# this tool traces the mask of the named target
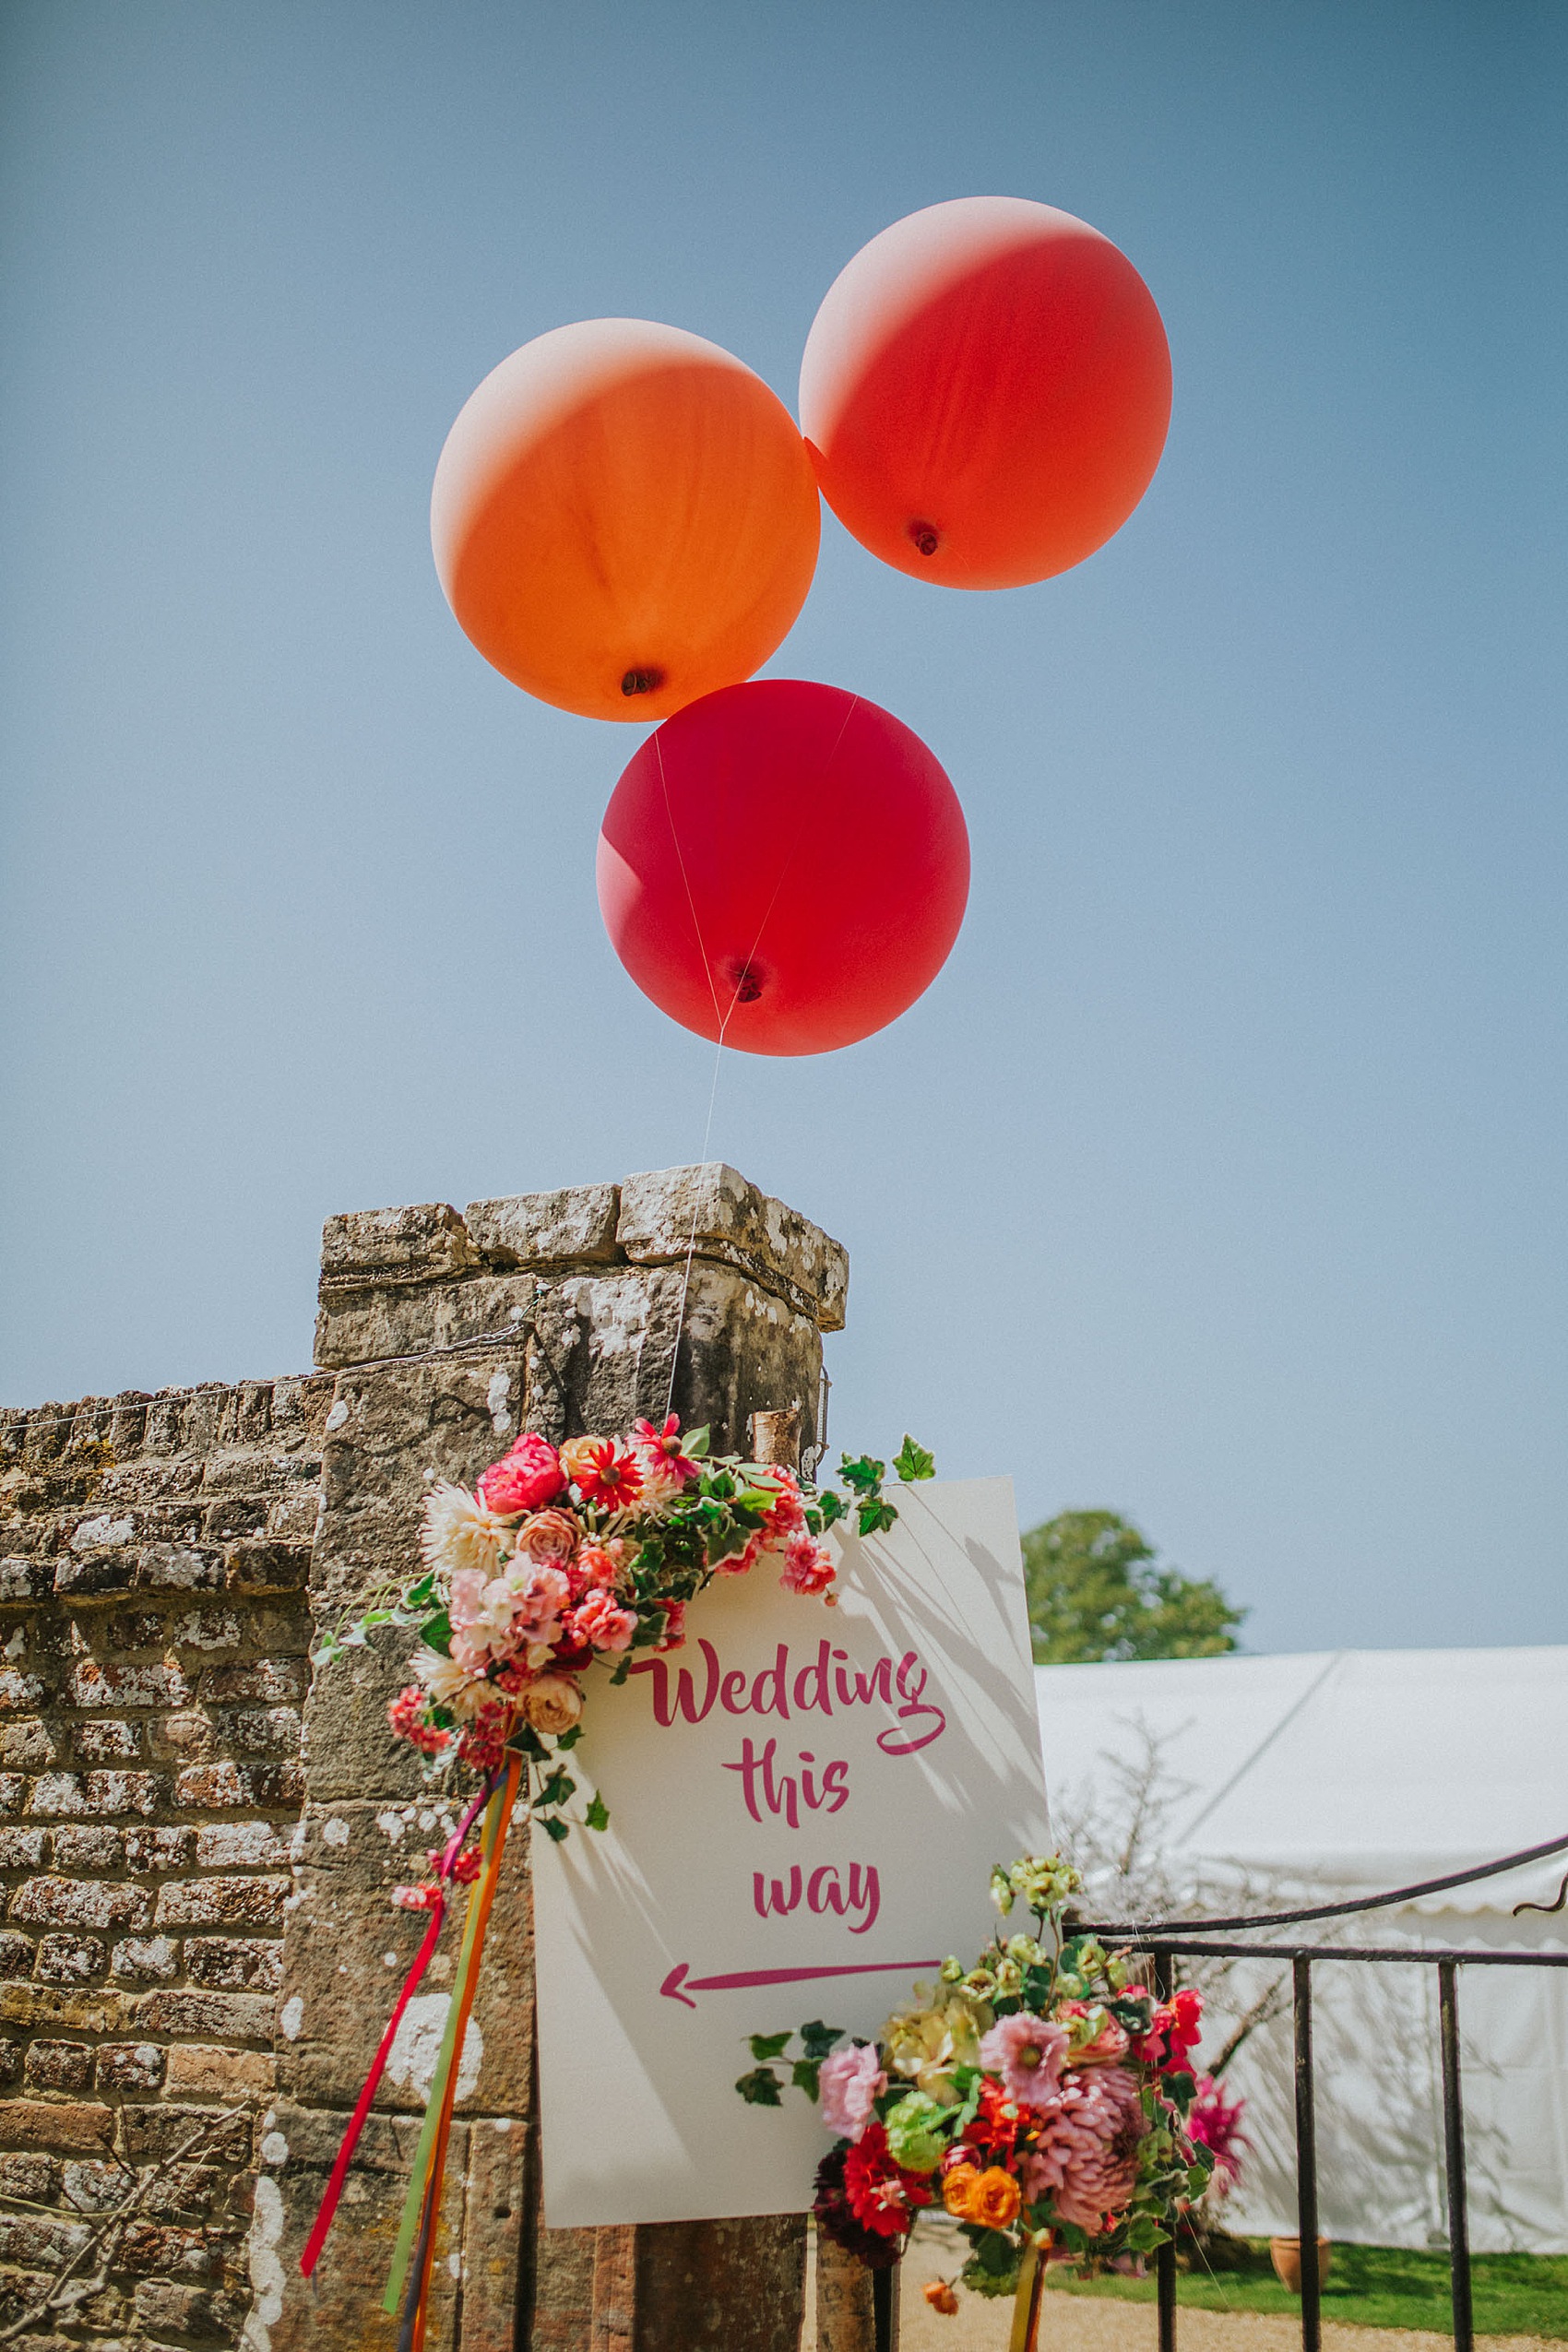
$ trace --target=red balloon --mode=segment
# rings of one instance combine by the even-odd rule
[[[1063,210],[1020,198],[970,197],[933,206],[894,223],[853,257],[827,292],[807,339],[800,380],[800,418],[826,498],[847,528],[873,553],[900,570],[952,587],[998,588],[1040,580],[1082,561],[1121,528],[1151,481],[1167,436],[1172,391],[1170,351],[1158,308],[1134,267],[1107,237]]]
[[[673,1019],[699,1035],[764,1055],[808,1054],[847,1046],[886,1026],[919,998],[945,961],[962,923],[969,883],[968,838],[957,796],[941,765],[909,728],[865,698],[821,683],[772,679],[726,687],[686,706],[650,735],[624,771],[603,819],[596,866],[600,909],[615,952],[639,988]]]

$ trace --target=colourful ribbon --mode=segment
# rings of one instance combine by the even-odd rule
[[[312,2229],[301,2257],[300,2270],[306,2278],[311,2277],[334,2218],[352,2157],[377,2090],[402,2017],[434,1954],[445,1919],[445,1895],[441,1892],[432,1908],[427,1930],[394,2007],[344,2136]]]
[[[310,2235],[301,2258],[301,2275],[311,2277],[335,2217],[349,2168],[375,2096],[403,2015],[432,1959],[445,1918],[445,1888],[472,1824],[501,1786],[502,1772],[498,1769],[487,1781],[467,1809],[442,1854],[436,1871],[439,1888],[426,1931],[397,2001],[346,2131]]]
[[[1040,2299],[1044,2281],[1044,2267],[1040,2258],[1041,2251],[1038,2238],[1031,2235],[1027,2241],[1021,2263],[1016,2296],[1008,2352],[1037,2352]]]
[[[483,1868],[472,1889],[450,2007],[410,2176],[383,2305],[388,2314],[398,2313],[418,2231],[420,2251],[399,2340],[422,2338],[424,2304],[435,2232],[434,2224],[456,2090],[457,2062],[477,1986],[479,1959],[496,1888],[506,1832],[521,1770],[521,1757],[508,1756],[505,1786],[495,1790],[487,1811],[482,1840]],[[428,2211],[429,2230],[420,2226]]]

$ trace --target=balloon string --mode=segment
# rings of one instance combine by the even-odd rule
[[[685,1254],[682,1290],[674,1336],[671,1348],[670,1378],[665,1405],[665,1420],[672,1410],[679,1360],[679,1348],[686,1313],[701,1200],[700,1184],[694,1186],[694,1210]],[[724,1048],[722,1032],[717,1045],[703,1142],[698,1164],[699,1168],[706,1165],[713,1121],[719,1071]]]
[[[729,1006],[722,1011],[671,805],[659,731],[652,737],[669,826],[719,1027],[717,1047],[699,1166],[707,1165],[725,1034],[802,839],[799,831],[791,841],[751,946],[740,965]],[[700,1190],[696,1190],[684,1264],[665,1408],[665,1419],[671,1412],[678,1370],[680,1341],[683,1332],[700,1211]],[[826,778],[859,705],[859,695],[853,695],[819,775]]]

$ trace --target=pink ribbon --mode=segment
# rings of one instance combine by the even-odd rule
[[[300,2263],[301,2275],[310,2278],[331,2226],[354,2151],[380,2083],[401,2018],[433,1956],[444,1921],[446,1897],[442,1890],[432,1908],[428,1928],[392,2012],[365,2083],[348,2126]]]

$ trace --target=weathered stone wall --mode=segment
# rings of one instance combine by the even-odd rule
[[[292,1835],[304,1793],[299,1752],[311,1630],[305,1593],[330,1379],[302,1379],[103,1399],[0,1416],[0,1862],[6,1919],[0,1939],[0,2325],[31,2308],[64,2259],[86,2248],[80,2279],[98,2270],[89,2234],[146,2182],[108,2281],[79,2306],[40,2322],[39,2334],[231,2343],[246,2310],[251,2114],[271,2089],[273,2021]],[[202,2132],[183,2166],[158,2178],[158,2168]]]
[[[0,1932],[0,2326],[42,2296],[50,2274],[140,2181],[143,2196],[101,2289],[36,2333],[77,2344],[232,2345],[285,2352],[312,2336],[345,2346],[392,2344],[378,2300],[452,1966],[439,1956],[389,2071],[326,2256],[308,2287],[296,2264],[335,2148],[422,1924],[386,1901],[449,1823],[386,1727],[385,1700],[402,1679],[403,1641],[392,1636],[306,1687],[313,1625],[336,1621],[409,1570],[423,1488],[434,1476],[469,1480],[526,1425],[556,1438],[674,1408],[724,1446],[743,1443],[754,1410],[798,1405],[808,1447],[815,1433],[822,1331],[842,1324],[848,1264],[836,1242],[730,1170],[710,1165],[562,1194],[334,1218],[324,1237],[315,1376],[17,1413],[2,1420],[0,1795],[6,1919]],[[579,2352],[663,2342],[662,2270],[719,2258],[653,2233],[540,2232],[526,1835],[511,1847],[462,2075],[430,2341],[469,2352]],[[745,2324],[714,2317],[739,2352],[771,2290],[798,2296],[799,2229],[747,2239]],[[156,2168],[205,2123],[211,2135],[170,2180]]]

